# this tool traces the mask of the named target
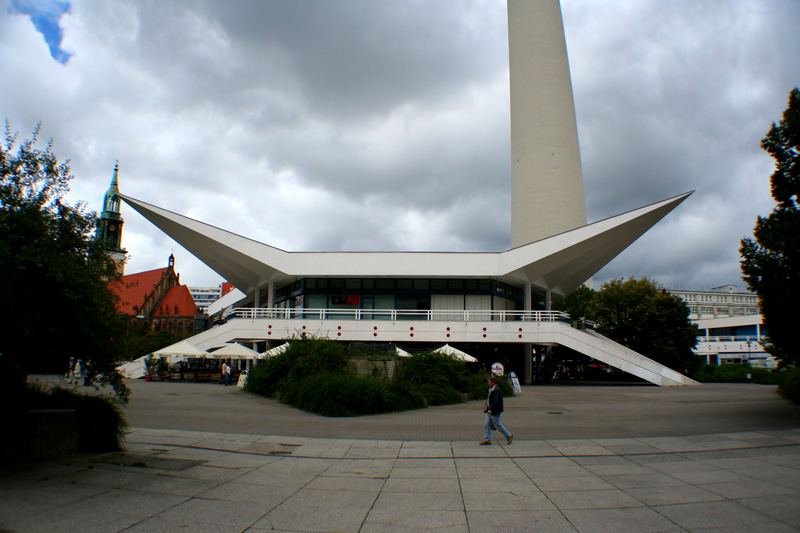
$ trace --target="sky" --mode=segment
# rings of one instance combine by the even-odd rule
[[[40,122],[44,139],[52,139],[57,157],[69,160],[75,176],[69,198],[99,212],[115,162],[119,160],[122,193],[288,251],[503,251],[510,247],[510,174],[507,19],[504,0],[252,0],[248,1],[0,0],[0,114],[24,140]],[[800,83],[800,2],[793,0],[562,0],[562,6],[576,109],[589,223],[694,189],[692,196],[595,276],[595,287],[610,279],[647,276],[668,288],[703,289],[729,284],[744,288],[739,268],[738,241],[751,234],[756,218],[775,207],[768,188],[773,162],[759,147],[760,140],[785,109],[789,91]],[[128,273],[163,267],[172,253],[183,284],[217,286],[221,278],[126,205],[123,244],[129,253]]]

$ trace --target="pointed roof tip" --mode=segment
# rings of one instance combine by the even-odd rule
[[[119,186],[118,185],[118,180],[119,164],[119,160],[115,160],[114,170],[113,170],[111,182],[111,187]]]

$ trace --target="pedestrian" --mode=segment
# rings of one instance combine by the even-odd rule
[[[494,429],[501,432],[506,438],[507,444],[511,444],[513,440],[513,436],[503,424],[500,419],[504,409],[502,393],[496,382],[495,376],[490,376],[487,381],[489,388],[485,410],[484,429],[484,438],[479,445],[491,445],[491,431]]]
[[[224,385],[228,387],[231,383],[231,379],[232,369],[230,365],[226,362],[223,363]]]

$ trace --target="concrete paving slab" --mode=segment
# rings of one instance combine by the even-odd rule
[[[730,501],[691,503],[653,507],[656,511],[682,527],[691,530],[698,528],[711,527],[722,528],[733,527],[750,526],[752,531],[758,530],[762,527],[771,524],[776,525],[780,523],[762,513]]]
[[[376,495],[380,492],[385,482],[383,478],[345,477],[319,476],[308,483],[304,488],[318,490],[350,491],[372,493]]]
[[[470,533],[464,511],[445,511],[417,510],[405,508],[382,508],[384,509],[370,511],[359,533],[410,533],[434,531],[444,533]]]
[[[516,464],[529,476],[538,478],[547,477],[555,477],[572,476],[572,477],[593,475],[589,470],[573,461],[572,459],[564,457],[546,457],[544,458],[523,458],[515,459]]]
[[[195,497],[176,505],[157,515],[158,519],[170,525],[165,530],[179,530],[192,531],[196,528],[199,530],[205,528],[210,529],[225,528],[229,531],[240,531],[247,528],[263,515],[263,510],[255,506],[251,502],[241,501],[234,502]]]
[[[382,479],[388,478],[395,464],[396,460],[392,459],[371,459],[367,460],[345,459],[331,462],[329,467],[322,471],[325,475],[334,476],[345,476],[371,478]]]
[[[676,531],[682,531],[678,525],[651,509],[647,508],[626,508],[622,509],[598,509],[576,510],[563,510],[565,517],[582,533],[642,533]]]
[[[544,492],[573,490],[574,491],[591,490],[614,489],[615,487],[600,477],[592,475],[587,475],[583,476],[544,477],[531,476],[533,480]]]
[[[480,512],[467,512],[470,533],[519,532],[534,531],[538,533],[573,533],[577,531],[560,512],[544,510],[543,511],[530,510],[526,511],[502,511]]]
[[[681,485],[652,487],[636,487],[626,488],[625,492],[646,505],[651,506],[690,503],[716,501],[720,501],[726,499],[722,496],[702,488],[686,484]]]
[[[281,503],[290,496],[295,493],[297,489],[291,487],[267,486],[236,482],[226,482],[217,485],[198,495],[200,497],[207,500],[227,501],[236,502],[249,502],[257,506],[262,509],[269,510]]]
[[[549,440],[546,442],[563,455],[568,456],[582,456],[613,455],[612,451],[598,444],[590,439],[570,439],[566,440]]]
[[[453,458],[453,451],[450,442],[428,441],[411,441],[403,443],[399,453],[399,457],[404,458],[434,457],[441,458]]]
[[[448,492],[461,493],[461,487],[458,478],[427,478],[423,484],[418,479],[412,478],[388,478],[381,491],[386,492],[406,492],[429,493]]]
[[[738,499],[737,503],[768,516],[773,519],[777,520],[794,527],[800,529],[800,505],[798,505],[798,499],[797,494],[791,494],[787,495],[774,495],[751,498]]]
[[[478,478],[459,478],[462,493],[465,495],[469,493],[474,493],[485,494],[513,492],[519,494],[537,494],[542,492],[541,488],[533,481],[527,478],[520,478],[508,479],[497,476],[489,475],[482,479]]]
[[[535,510],[556,510],[555,506],[543,492],[531,490],[525,491],[519,491],[509,490],[505,492],[464,492],[463,499],[464,508],[468,511],[512,511]]]
[[[644,507],[643,503],[626,493],[618,489],[605,489],[601,490],[583,490],[552,492],[546,492],[547,496],[557,508],[563,510],[586,509],[615,508],[638,507]]]
[[[359,491],[336,491],[309,489],[305,488],[299,491],[251,525],[256,528],[273,528],[297,531],[358,531],[372,506],[375,496]]]
[[[614,474],[600,476],[607,482],[616,487],[624,490],[630,488],[647,487],[683,486],[686,483],[676,478],[668,475],[657,473],[650,474]]]
[[[721,483],[698,484],[702,488],[731,499],[755,497],[773,495],[783,495],[796,493],[796,491],[779,485],[750,479],[746,481]]]

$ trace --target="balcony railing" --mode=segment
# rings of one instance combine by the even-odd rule
[[[317,320],[382,320],[399,321],[404,320],[427,321],[457,321],[461,322],[492,321],[519,321],[548,322],[561,321],[570,323],[577,327],[582,326],[592,328],[596,325],[590,321],[573,321],[568,314],[560,311],[510,311],[480,310],[411,310],[389,309],[328,309],[306,308],[235,308],[224,318],[259,319],[281,319],[290,320],[294,319]]]

